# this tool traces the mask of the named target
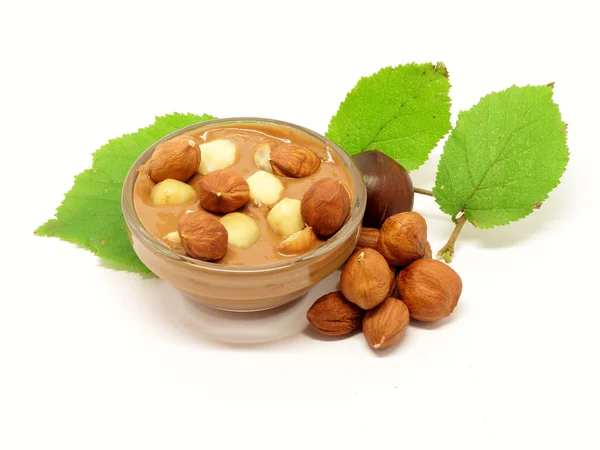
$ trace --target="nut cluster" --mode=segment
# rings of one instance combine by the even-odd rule
[[[307,320],[316,331],[330,335],[343,335],[361,327],[366,340],[373,349],[384,349],[397,343],[405,334],[410,318],[418,321],[433,322],[449,316],[455,309],[462,291],[462,281],[456,272],[443,262],[431,258],[431,249],[427,239],[427,226],[423,217],[415,212],[403,212],[388,217],[380,229],[362,227],[354,252],[343,266],[340,281],[340,291],[325,295],[317,300],[308,311]],[[355,308],[359,309],[365,313],[360,315]]]
[[[269,142],[260,142],[253,151],[253,159],[258,171],[245,179],[234,167],[240,156],[236,142],[228,139],[217,139],[199,144],[193,136],[184,134],[159,144],[147,164],[148,176],[156,183],[150,191],[149,200],[154,206],[200,204],[203,211],[184,214],[179,218],[178,231],[167,234],[163,239],[166,245],[174,249],[181,249],[193,258],[209,261],[217,261],[225,255],[229,246],[245,249],[257,242],[261,234],[255,214],[263,213],[270,228],[281,239],[275,251],[285,256],[299,255],[309,251],[337,232],[349,218],[351,198],[346,186],[334,178],[318,178],[301,198],[284,197],[286,179],[308,177],[318,172],[322,163],[321,158],[309,148],[293,143],[280,142],[272,148]]]

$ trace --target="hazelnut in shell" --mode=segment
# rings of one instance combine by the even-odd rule
[[[455,309],[462,291],[462,281],[458,274],[446,264],[438,260],[424,258],[416,261],[400,271],[396,279],[396,283],[399,295],[408,308],[410,315],[413,319],[425,322],[433,322],[449,316]]]
[[[342,270],[340,281],[340,288],[345,298],[363,309],[367,310],[375,307],[388,297],[392,291],[394,286],[394,273],[391,269],[383,256],[375,250],[367,248],[355,252],[347,261]]]

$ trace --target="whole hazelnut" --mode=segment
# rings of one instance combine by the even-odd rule
[[[375,250],[366,248],[354,253],[347,261],[342,270],[340,281],[340,288],[345,298],[363,309],[370,309],[375,307],[389,296],[394,287],[394,273],[391,269],[383,256]]]
[[[408,326],[410,318],[409,311],[406,305],[401,301],[393,297],[389,297],[376,307],[366,312],[362,322],[364,336],[374,350],[387,348],[397,343],[404,335]]]
[[[343,296],[341,292],[337,291],[325,295],[316,300],[307,313],[307,319],[311,326],[318,332],[322,334],[334,336],[344,335],[349,333],[360,326],[364,311],[356,305],[346,300]]]
[[[432,257],[432,250],[429,241],[427,241],[425,247],[424,254],[424,258],[428,258],[431,259]]]
[[[197,193],[191,186],[183,182],[173,179],[167,179],[158,183],[151,188],[149,195],[150,201],[155,205],[181,205],[191,203],[197,201]]]
[[[356,249],[369,248],[376,249],[380,234],[379,230],[375,228],[366,227],[362,227],[356,245]]]
[[[319,169],[321,160],[314,152],[307,148],[296,144],[282,143],[271,150],[269,158],[273,173],[283,177],[302,178],[313,174]]]
[[[383,224],[378,242],[377,249],[386,259],[391,264],[397,266],[405,266],[416,260],[424,257],[427,240],[427,225],[424,218],[419,214],[415,212],[403,212],[389,217]]]
[[[437,260],[424,258],[414,262],[399,272],[396,280],[399,296],[408,308],[412,318],[424,322],[433,322],[449,316],[455,309],[462,291],[462,281],[458,274],[446,264]]]
[[[329,178],[323,178],[314,183],[305,193],[302,199],[301,206],[301,213],[305,223],[313,228],[316,235],[324,237],[328,237],[336,233],[342,226],[350,214],[350,197],[346,188],[340,181],[327,177]]]
[[[197,185],[197,190],[200,203],[202,207],[211,212],[220,214],[232,212],[240,208],[248,202],[249,198],[249,186],[245,179],[233,169],[221,169],[210,173],[200,178]]]
[[[190,256],[197,259],[208,261],[220,259],[224,256],[227,250],[228,238],[228,234],[226,228],[213,216],[204,212],[193,212],[183,215],[179,220],[178,227],[178,231],[183,247]]]
[[[172,179],[180,181],[186,181],[197,171],[200,161],[200,151],[192,136],[184,135],[166,141],[158,145],[152,155],[148,163],[149,175],[153,181],[158,182],[168,179]]]

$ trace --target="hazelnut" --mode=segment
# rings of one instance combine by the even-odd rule
[[[196,191],[189,185],[180,181],[172,179],[166,179],[153,186],[150,192],[149,197],[151,201],[154,205],[181,205],[193,202],[197,199]]]
[[[428,258],[431,259],[432,257],[432,250],[429,241],[427,241],[425,247],[424,254],[424,258]]]
[[[260,169],[269,173],[273,173],[273,171],[270,162],[270,158],[271,148],[269,142],[263,142],[258,144],[254,152],[254,156],[253,158],[256,166]]]
[[[307,319],[311,326],[319,333],[332,336],[346,335],[360,326],[364,311],[354,304],[346,300],[343,296],[341,292],[337,291],[325,295],[316,300],[307,313]]]
[[[228,243],[236,247],[243,248],[248,248],[254,244],[260,237],[260,230],[255,220],[249,216],[238,212],[234,212],[223,216],[219,221],[226,229],[228,233]]]
[[[201,155],[200,165],[199,166],[198,171],[202,176],[214,171],[224,169],[234,164],[237,158],[237,147],[234,141],[222,139],[217,139],[200,145]]]
[[[356,249],[369,248],[376,249],[380,233],[379,229],[367,227],[362,227],[360,232],[356,246]]]
[[[321,161],[319,157],[312,151],[305,147],[295,144],[282,143],[276,146],[270,153],[270,162],[273,172],[280,176],[296,178],[303,178],[311,175],[319,169]]]
[[[301,207],[301,203],[298,199],[284,198],[271,208],[271,210],[267,216],[267,221],[275,233],[287,238],[297,232],[301,231],[305,226],[305,224],[300,211]]]
[[[178,253],[185,254],[185,250],[182,245],[180,237],[177,231],[166,234],[163,239],[167,246]]]
[[[384,349],[392,346],[398,342],[404,335],[408,326],[410,318],[409,311],[406,305],[401,301],[393,297],[389,297],[376,307],[366,312],[362,324],[364,336],[373,349]]]
[[[167,179],[174,179],[180,181],[186,181],[196,172],[200,163],[200,152],[192,136],[184,135],[173,138],[158,145],[152,155],[148,163],[149,177],[157,183]]]
[[[204,176],[198,181],[197,190],[200,203],[202,207],[211,212],[216,213],[228,213],[237,210],[249,201],[249,186],[245,179],[232,169],[224,169],[212,172]]]
[[[224,256],[227,250],[227,244],[228,236],[227,231],[223,225],[213,216],[204,212],[192,212],[184,215],[179,219],[178,230],[182,245],[188,254],[194,258],[207,261],[220,259]]]
[[[396,281],[399,295],[408,308],[412,318],[424,322],[431,322],[439,320],[450,315],[456,307],[462,291],[462,282],[459,276],[454,270],[444,263],[434,259],[421,259],[414,262],[399,272]]]
[[[394,273],[390,268],[384,257],[375,250],[366,248],[354,253],[346,262],[342,270],[340,282],[340,287],[345,298],[361,307],[363,309],[370,309],[375,307],[389,296],[393,289],[394,285]]]
[[[317,245],[318,240],[311,227],[307,227],[292,234],[280,243],[277,248],[278,252],[284,255],[299,255],[307,252]]]
[[[377,247],[377,249],[386,259],[391,264],[397,266],[406,266],[414,261],[423,257],[425,253],[425,248],[427,240],[427,225],[424,218],[419,214],[415,212],[403,212],[389,217],[383,224]]]
[[[249,186],[250,198],[259,203],[270,206],[277,203],[284,189],[284,185],[279,178],[272,174],[264,171],[258,171],[248,178],[247,182]]]
[[[347,190],[343,184],[333,178],[322,178],[312,185],[304,194],[301,205],[301,213],[307,225],[312,227],[314,232],[319,236],[328,237],[334,234],[340,229],[347,219],[350,214],[350,197]]]

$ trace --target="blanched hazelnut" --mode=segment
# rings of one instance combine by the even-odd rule
[[[254,152],[254,161],[257,167],[262,170],[270,173],[274,173],[273,172],[270,162],[271,145],[267,142],[263,142],[258,144]]]
[[[200,174],[205,175],[214,171],[224,169],[234,164],[237,158],[237,147],[234,141],[222,139],[217,139],[200,145],[201,155],[201,159],[198,171]]]
[[[317,245],[318,239],[311,227],[307,227],[302,230],[294,233],[280,243],[277,248],[278,252],[285,255],[299,255],[307,252]]]
[[[284,237],[288,237],[304,228],[305,224],[300,211],[301,203],[298,199],[284,198],[272,208],[267,217],[267,221],[275,233],[276,233]]]
[[[260,237],[260,230],[255,220],[246,214],[235,212],[223,216],[219,221],[226,229],[228,233],[228,243],[239,248],[248,248],[254,244]]]
[[[168,179],[173,179],[184,182],[190,178],[197,171],[200,161],[200,152],[193,137],[186,135],[182,135],[166,141],[158,145],[152,155],[148,163],[149,175],[153,181],[158,182]]]
[[[190,256],[197,259],[208,261],[220,259],[224,256],[227,250],[227,231],[214,216],[204,212],[192,212],[184,215],[179,219],[178,230],[182,245]]]
[[[197,199],[196,191],[189,185],[180,181],[172,179],[167,179],[154,185],[150,192],[149,198],[154,205],[181,205],[193,202]]]
[[[246,180],[249,186],[250,194],[250,198],[264,205],[274,205],[279,199],[284,189],[284,185],[279,178],[272,174],[264,171],[258,171],[251,176]]]

